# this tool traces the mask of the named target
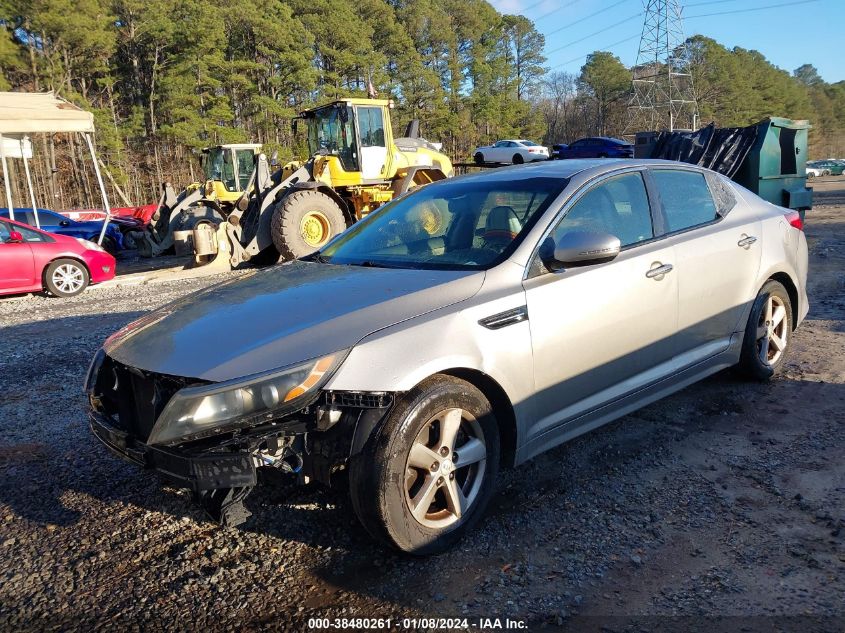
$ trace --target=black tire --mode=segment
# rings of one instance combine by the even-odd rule
[[[524,162],[524,157],[520,154],[515,154],[512,159],[512,163],[515,164],[523,164]]]
[[[490,404],[481,392],[470,383],[450,376],[435,376],[416,387],[398,401],[386,420],[373,432],[360,455],[353,459],[349,473],[350,495],[356,515],[370,534],[379,541],[405,552],[417,555],[428,555],[442,552],[456,543],[481,518],[493,492],[500,459],[499,429]],[[461,408],[473,416],[483,432],[483,440],[486,450],[483,472],[476,475],[482,480],[473,501],[464,514],[447,527],[435,528],[424,525],[413,516],[406,495],[407,459],[412,446],[421,430],[435,416],[450,408]]]
[[[113,256],[117,254],[118,250],[116,241],[111,236],[106,236],[103,240],[102,247],[109,253]],[[96,239],[92,240],[96,243]]]
[[[334,199],[324,193],[314,190],[300,190],[285,196],[275,207],[271,222],[271,237],[276,248],[283,259],[297,259],[313,252],[329,241],[333,237],[347,229],[347,224],[343,212]],[[303,220],[306,216],[313,213],[319,213],[329,224],[325,227],[326,237],[318,245],[310,244],[303,235],[301,228]]]
[[[473,158],[476,165],[483,165],[485,161],[484,162],[484,157],[482,153],[480,152],[475,153],[475,154]]]
[[[815,177],[814,173],[810,172],[808,172],[806,176],[809,181]]]
[[[773,280],[769,280],[763,286],[753,304],[746,327],[743,342],[740,361],[737,367],[741,374],[750,379],[758,381],[766,381],[778,373],[789,353],[793,327],[793,315],[791,301],[789,294],[782,284]],[[785,342],[784,349],[778,358],[773,362],[763,362],[761,350],[758,346],[759,336],[759,329],[764,326],[766,305],[770,296],[775,298],[785,310],[784,318],[786,322],[784,333]]]
[[[70,297],[78,295],[88,286],[90,279],[87,268],[81,262],[71,259],[59,259],[50,263],[45,270],[44,275],[44,284],[47,290],[56,297]],[[79,275],[81,280],[81,285],[69,291],[57,284],[54,279],[54,276],[59,269],[74,271],[74,275]]]

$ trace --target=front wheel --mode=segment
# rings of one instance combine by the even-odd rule
[[[512,159],[512,163],[515,164],[523,164],[524,162],[524,157],[520,154],[515,154]]]
[[[44,274],[44,282],[48,291],[56,297],[71,297],[79,294],[86,288],[89,282],[89,274],[84,265],[77,261],[70,259],[59,259],[49,264]]]
[[[449,376],[438,376],[424,382],[402,398],[384,423],[374,431],[361,454],[354,459],[350,468],[350,493],[355,512],[369,533],[382,542],[408,553],[426,555],[442,552],[457,542],[480,518],[492,494],[499,463],[500,443],[498,425],[489,402],[479,390],[465,381]]]
[[[481,152],[477,152],[474,156],[474,163],[477,165],[483,165],[485,161],[484,162],[484,157],[482,153]]]
[[[343,212],[334,199],[324,193],[314,190],[300,190],[285,196],[277,205],[273,212],[271,223],[271,236],[274,244],[280,255],[285,259],[296,259],[309,254],[322,247],[332,238],[347,228]]]
[[[783,285],[776,281],[770,279],[760,291],[752,307],[744,336],[740,362],[738,367],[743,374],[754,380],[765,381],[777,373],[783,365],[791,341],[792,331],[792,309],[790,297]]]

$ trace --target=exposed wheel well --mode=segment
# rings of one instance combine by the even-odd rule
[[[46,281],[46,276],[47,270],[51,264],[57,261],[62,260],[70,260],[75,262],[81,265],[86,271],[90,279],[91,272],[84,260],[74,256],[68,256],[66,255],[53,258],[45,265],[42,271],[42,282]]]
[[[788,293],[792,309],[792,325],[793,331],[797,326],[797,322],[799,311],[799,305],[798,307],[799,298],[797,289],[789,275],[783,272],[782,272],[772,274],[769,279],[779,282],[784,286]]]
[[[517,439],[517,435],[515,414],[510,400],[502,387],[492,378],[488,375],[476,370],[465,368],[457,368],[439,372],[443,374],[453,376],[469,382],[481,391],[491,404],[499,422],[501,435],[502,465],[512,465],[515,459]]]

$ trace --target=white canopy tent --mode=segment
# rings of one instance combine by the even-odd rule
[[[28,161],[32,154],[28,135],[35,133],[79,133],[83,135],[89,150],[102,197],[106,217],[97,243],[102,243],[111,214],[108,198],[98,163],[91,134],[95,132],[93,114],[49,93],[0,92],[0,157],[5,186],[6,201],[11,219],[14,219],[14,208],[8,171],[7,158],[22,158],[30,195],[30,200],[37,225],[40,226]],[[14,144],[19,144],[19,149],[14,152]]]

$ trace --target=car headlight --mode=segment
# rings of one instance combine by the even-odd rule
[[[106,252],[104,248],[95,242],[91,241],[81,238],[75,238],[78,243],[87,249],[92,250],[96,250],[102,252]]]
[[[148,444],[166,444],[178,439],[185,439],[213,432],[220,432],[246,424],[265,422],[304,407],[317,397],[319,389],[325,384],[346,356],[347,350],[339,352],[282,369],[263,373],[231,381],[181,389],[170,400],[155,423],[149,438]]]

